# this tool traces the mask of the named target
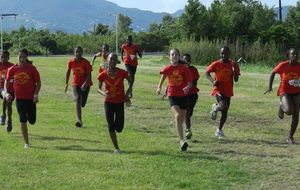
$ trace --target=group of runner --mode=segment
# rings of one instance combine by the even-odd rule
[[[83,57],[83,51],[82,47],[76,47],[74,53],[74,58],[69,60],[66,75],[66,81],[65,92],[67,92],[69,83],[69,79],[72,71],[72,87],[74,98],[76,105],[76,113],[77,119],[75,126],[79,128],[83,127],[82,114],[82,109],[86,104],[90,88],[92,84],[91,75],[96,58],[99,57],[101,63],[98,72],[98,93],[104,96],[104,108],[110,137],[114,146],[114,153],[121,153],[118,142],[116,133],[121,133],[124,127],[124,102],[129,107],[131,103],[134,79],[138,63],[137,57],[143,57],[138,45],[133,44],[132,36],[128,36],[127,42],[122,45],[121,59],[125,64],[126,71],[117,67],[119,62],[117,53],[109,53],[109,46],[106,44],[102,45],[101,50],[93,56],[92,65],[88,60]],[[19,53],[19,60],[18,64],[9,63],[9,51],[4,51],[1,55],[0,72],[1,74],[0,95],[3,100],[3,112],[0,118],[0,124],[4,125],[7,117],[7,132],[12,131],[12,122],[11,118],[12,108],[12,101],[16,98],[16,105],[21,125],[21,130],[25,144],[25,149],[30,147],[28,137],[27,120],[30,124],[34,124],[36,119],[36,106],[41,85],[39,73],[36,68],[28,58],[28,50],[22,49]],[[167,89],[163,97],[168,96],[171,110],[174,114],[175,124],[180,141],[180,149],[185,152],[188,147],[187,139],[192,138],[191,125],[191,117],[198,98],[198,93],[197,82],[200,76],[197,68],[191,65],[192,60],[190,54],[185,54],[181,57],[178,49],[171,49],[169,53],[169,64],[160,71],[161,77],[156,92],[159,96],[164,80],[168,78],[168,84]],[[224,125],[227,119],[231,98],[234,94],[233,89],[234,82],[238,82],[240,74],[240,69],[238,64],[229,58],[230,50],[226,45],[220,49],[220,59],[214,61],[206,67],[205,75],[212,84],[213,88],[212,95],[216,97],[216,103],[213,103],[210,114],[211,119],[216,120],[218,111],[222,113],[215,135],[219,138],[225,137],[223,130]],[[275,67],[270,77],[269,87],[265,93],[271,92],[274,78],[276,73],[280,74],[281,80],[278,90],[278,96],[280,96],[280,101],[278,117],[282,119],[285,114],[292,115],[292,120],[290,132],[287,141],[290,144],[295,144],[294,134],[298,125],[300,101],[299,99],[300,89],[299,85],[300,71],[300,66],[296,49],[290,49],[287,54],[288,60],[280,63]],[[128,81],[128,88],[125,93],[124,81]],[[185,131],[185,136],[183,126],[185,122]],[[214,78],[210,75],[214,72]],[[104,83],[105,89],[102,88]]]

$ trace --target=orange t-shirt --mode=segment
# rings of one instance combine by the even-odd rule
[[[0,88],[4,88],[4,84],[6,75],[8,68],[13,67],[11,66],[15,65],[9,62],[5,63],[0,63]]]
[[[207,67],[206,71],[209,72],[214,72],[215,74],[215,79],[217,82],[218,80],[220,85],[219,87],[213,86],[213,88],[212,95],[215,96],[219,93],[223,93],[226,97],[230,97],[234,95],[233,90],[233,74],[238,75],[240,75],[240,69],[238,65],[234,61],[230,60],[229,61],[228,63],[223,63],[223,61],[222,60],[218,60],[213,62]]]
[[[168,65],[160,71],[160,74],[162,74],[168,78],[168,96],[175,97],[181,97],[186,96],[188,95],[184,94],[183,88],[186,87],[188,83],[192,81],[192,78],[191,74],[189,70],[185,65],[181,64],[174,66],[171,64]]]
[[[76,85],[81,86],[86,80],[88,76],[88,74],[92,72],[92,67],[89,61],[84,58],[83,57],[80,61],[76,61],[74,57],[73,59],[72,58],[68,63],[68,69],[72,70],[73,74],[73,76],[72,85]],[[90,81],[89,86],[93,85],[92,84],[92,81]]]
[[[139,47],[138,45],[134,44],[129,45],[127,44],[122,44],[121,48],[122,48],[125,53],[124,63],[127,64],[134,65],[132,66],[137,66],[138,64],[137,58]]]
[[[105,98],[105,102],[116,103],[120,103],[125,102],[124,82],[124,78],[125,80],[128,76],[128,72],[124,70],[117,68],[117,70],[115,76],[116,77],[113,77],[109,76],[109,74],[107,70],[105,70],[101,73],[99,74],[98,79],[100,81],[104,81],[105,87],[105,91],[108,96],[108,97]]]
[[[277,93],[278,96],[282,96],[285,93],[293,94],[298,93],[300,93],[300,88],[298,87],[291,86],[288,82],[290,80],[296,79],[300,78],[300,63],[298,63],[295,65],[291,65],[290,66],[289,61],[285,61],[280,63],[274,68],[273,72],[276,73],[280,74],[281,81]]]
[[[36,83],[40,81],[40,77],[39,73],[36,68],[36,67],[31,64],[27,64],[26,66],[20,67],[19,65],[15,65],[9,68],[7,72],[6,79],[8,81],[13,80],[13,88],[15,93],[16,99],[32,100],[33,98],[36,87]]]
[[[196,67],[192,66],[189,66],[189,69],[191,73],[192,77],[192,81],[198,80],[200,76],[198,71]],[[189,91],[189,95],[194,94],[200,91],[199,90],[197,87],[197,86],[193,86]]]

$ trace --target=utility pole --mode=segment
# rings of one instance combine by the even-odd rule
[[[282,9],[281,0],[279,0],[279,19],[281,23],[282,21]]]
[[[0,21],[0,25],[1,35],[1,55],[3,51],[3,19],[6,17],[15,17],[16,19],[17,14],[0,14],[0,19],[1,17]]]

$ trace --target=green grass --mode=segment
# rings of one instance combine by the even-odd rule
[[[232,100],[229,116],[224,131],[227,137],[223,140],[219,140],[214,137],[216,122],[209,119],[210,108],[215,99],[210,96],[211,86],[204,76],[205,67],[198,67],[201,77],[198,85],[200,89],[199,98],[192,119],[193,138],[189,141],[190,147],[187,152],[180,152],[178,138],[175,131],[173,119],[167,100],[162,100],[154,94],[160,77],[158,72],[166,63],[159,57],[145,57],[141,60],[138,68],[134,90],[133,106],[126,109],[125,129],[118,137],[123,154],[117,156],[112,153],[113,147],[108,135],[103,106],[103,97],[97,94],[96,67],[93,75],[94,85],[91,90],[87,106],[83,110],[84,128],[80,129],[75,128],[75,105],[72,99],[71,88],[68,93],[64,94],[64,88],[67,57],[46,58],[42,57],[32,58],[41,75],[42,81],[42,86],[38,108],[37,124],[29,127],[30,140],[33,147],[25,151],[23,147],[16,110],[14,105],[13,121],[14,127],[12,133],[7,134],[3,125],[0,134],[0,189],[131,189],[264,189],[296,189],[300,187],[299,177],[300,169],[299,145],[292,146],[285,144],[291,118],[286,116],[281,122],[276,116],[279,98],[275,95],[279,80],[276,75],[273,94],[263,95],[272,68],[261,69],[253,66],[243,66],[241,70],[242,74],[239,82],[235,86],[235,95]],[[294,137],[300,141],[299,133]]]

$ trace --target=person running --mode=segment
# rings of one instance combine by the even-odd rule
[[[225,137],[223,130],[223,127],[227,119],[228,111],[229,110],[231,97],[234,95],[233,90],[233,79],[236,83],[239,79],[240,69],[237,63],[233,60],[229,59],[230,51],[229,47],[225,46],[221,48],[220,53],[221,59],[215,61],[210,64],[207,68],[205,73],[208,80],[212,82],[213,88],[212,95],[216,97],[217,103],[212,104],[212,109],[210,115],[212,120],[216,120],[217,116],[217,112],[220,111],[222,114],[220,121],[215,134],[219,138]],[[210,72],[214,72],[214,80],[211,75]]]
[[[7,72],[5,83],[6,97],[7,101],[11,103],[13,99],[13,94],[10,93],[9,89],[11,84],[8,82],[13,81],[13,87],[15,95],[16,101],[16,105],[19,116],[19,118],[21,125],[21,130],[23,138],[25,142],[24,148],[28,148],[30,147],[28,135],[27,120],[32,126],[36,121],[36,105],[39,100],[38,96],[41,86],[41,82],[39,73],[36,68],[36,67],[32,65],[32,62],[28,60],[28,54],[29,54],[27,49],[21,49],[19,53],[19,63],[9,68]]]
[[[270,76],[268,88],[265,94],[272,92],[272,87],[273,81],[275,77],[275,73],[280,75],[280,85],[277,92],[277,95],[280,96],[280,103],[278,112],[278,116],[280,119],[284,119],[284,113],[292,116],[291,128],[290,129],[287,141],[288,144],[295,144],[294,135],[298,125],[299,119],[299,102],[300,104],[299,98],[300,90],[299,86],[300,70],[300,63],[297,61],[298,59],[297,51],[293,48],[288,51],[287,58],[288,56],[288,60],[279,63],[273,70]]]
[[[191,58],[190,54],[184,54],[182,58],[185,63],[190,71],[192,78],[192,86],[190,90],[189,91],[187,98],[187,107],[185,123],[186,125],[186,138],[189,139],[192,137],[191,126],[191,122],[190,118],[192,117],[194,108],[197,102],[198,98],[198,94],[199,90],[197,87],[197,82],[200,76],[198,71],[197,68],[191,65]]]
[[[7,122],[7,127],[6,129],[8,133],[11,132],[12,128],[12,117],[11,119],[12,113],[12,101],[10,102],[7,101],[5,93],[5,88],[4,84],[6,75],[8,68],[12,67],[15,64],[10,63],[9,60],[9,52],[4,50],[1,56],[0,69],[0,98],[3,99],[2,104],[2,114],[0,118],[0,123],[1,125],[5,125],[6,117],[6,111],[8,119]],[[11,89],[11,84],[10,87],[8,90],[9,93],[14,97],[13,89]],[[13,97],[12,100],[14,99]]]
[[[128,72],[115,66],[118,62],[118,56],[114,53],[110,53],[108,57],[108,69],[103,71],[98,77],[99,85],[98,92],[105,97],[105,110],[106,118],[108,125],[109,134],[115,149],[114,152],[118,154],[121,153],[118,143],[116,132],[121,133],[124,127],[124,102],[128,101],[129,99],[128,95],[132,92],[132,84],[128,75]],[[124,79],[128,81],[129,85],[128,89],[125,95],[124,88]],[[103,82],[105,85],[105,91],[102,90]]]
[[[93,67],[96,58],[99,57],[100,59],[100,63],[99,72],[100,74],[103,70],[108,68],[107,58],[109,53],[109,48],[108,44],[103,44],[101,48],[100,52],[99,52],[95,54],[94,55],[92,59],[92,65]]]
[[[183,133],[183,123],[185,119],[187,106],[187,96],[189,91],[192,86],[192,79],[191,74],[188,68],[184,64],[180,64],[180,53],[178,49],[170,49],[169,56],[170,64],[163,68],[160,72],[162,75],[159,82],[156,92],[158,96],[160,94],[162,85],[165,79],[168,77],[168,97],[170,104],[171,110],[175,117],[175,124],[180,140],[180,145],[181,151],[187,151],[188,144],[185,139]]]
[[[142,54],[140,50],[138,45],[134,44],[133,45],[133,40],[131,35],[130,34],[127,38],[127,43],[121,45],[121,58],[122,60],[125,64],[125,66],[130,78],[131,78],[132,84],[132,86],[135,80],[135,75],[138,63],[137,55],[141,58],[142,58]],[[129,97],[132,98],[132,93],[130,93]],[[124,52],[125,54],[125,59],[124,56]]]
[[[76,46],[74,53],[76,58],[72,58],[68,63],[68,68],[66,74],[66,80],[65,93],[67,92],[68,88],[68,84],[71,71],[72,69],[73,75],[72,85],[73,91],[74,99],[76,103],[76,109],[77,121],[74,125],[79,128],[83,127],[82,116],[82,110],[81,108],[85,107],[87,100],[90,88],[92,84],[91,76],[92,68],[90,62],[86,59],[82,57],[83,53],[83,51],[82,47],[78,46],[77,48]]]

